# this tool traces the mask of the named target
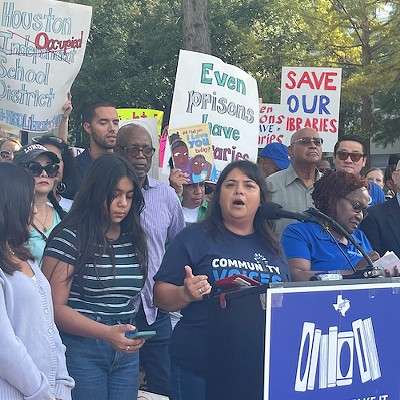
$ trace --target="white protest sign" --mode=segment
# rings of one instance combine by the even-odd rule
[[[216,57],[206,54],[182,50],[180,51],[169,125],[170,129],[176,129],[181,127],[204,123],[208,123],[212,142],[217,176],[228,163],[236,160],[245,159],[256,161],[257,157],[258,126],[259,105],[257,84],[255,79],[237,67],[225,63]],[[170,156],[170,150],[167,145],[164,167]]]
[[[333,147],[337,140],[338,134],[340,100],[341,84],[341,68],[303,67],[282,67],[281,94],[281,104],[288,106],[288,114],[286,120],[286,131],[293,133],[298,130],[305,127],[311,127],[319,132],[320,137],[324,139],[323,151],[333,151]]]
[[[52,0],[18,0],[7,2],[1,2],[0,9],[0,121],[26,131],[41,132],[49,131],[58,127],[61,121],[62,113],[61,109],[67,98],[67,93],[80,69],[83,59],[90,27],[92,7]]]
[[[278,142],[289,146],[291,133],[286,131],[286,126],[287,106],[279,104],[266,104],[260,104],[258,148],[264,148],[268,143]]]

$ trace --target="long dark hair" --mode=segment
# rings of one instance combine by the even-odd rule
[[[145,234],[140,224],[140,213],[144,206],[143,197],[136,174],[132,166],[123,158],[115,154],[104,154],[93,162],[72,205],[71,209],[64,219],[53,229],[47,242],[50,243],[53,237],[57,235],[64,227],[75,231],[78,238],[78,257],[74,273],[77,274],[81,283],[86,263],[91,262],[95,264],[96,255],[103,254],[107,251],[107,241],[105,233],[111,225],[111,219],[109,213],[110,205],[114,198],[117,185],[122,178],[126,177],[133,183],[134,189],[132,204],[128,214],[121,222],[121,233],[130,235],[134,249],[137,254],[143,275],[147,275],[147,246]]]
[[[210,231],[214,234],[223,232],[226,228],[225,227],[220,202],[221,188],[229,173],[236,168],[242,171],[245,175],[256,183],[260,189],[260,203],[262,204],[268,201],[268,192],[264,176],[259,166],[250,161],[245,160],[241,160],[230,163],[224,168],[219,177],[215,188],[213,197],[209,207],[207,216],[203,223],[206,224]],[[253,223],[255,232],[263,238],[267,247],[274,252],[281,254],[282,250],[278,240],[272,230],[269,222],[260,216],[260,207],[256,212]]]
[[[33,176],[23,168],[10,163],[0,163],[0,186],[1,190],[0,203],[0,268],[8,274],[12,274],[16,271],[22,269],[12,259],[12,253],[22,261],[33,260],[35,259],[26,246],[30,236],[28,227],[33,217],[33,207],[34,189],[35,185]]]

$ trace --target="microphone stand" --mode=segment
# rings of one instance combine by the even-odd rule
[[[319,217],[324,220],[331,224],[334,229],[342,234],[347,240],[351,242],[362,255],[367,262],[367,267],[361,270],[357,270],[350,264],[354,270],[354,274],[342,276],[345,279],[355,279],[370,278],[383,277],[384,274],[382,270],[373,266],[373,262],[369,256],[365,251],[343,227],[339,224],[332,218],[316,209],[311,207],[306,212],[314,216]]]

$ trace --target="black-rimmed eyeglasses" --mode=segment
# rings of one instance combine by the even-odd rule
[[[49,178],[54,178],[57,176],[59,169],[59,165],[55,164],[48,164],[44,166],[37,162],[32,162],[23,166],[35,177],[39,177],[42,173],[43,169],[44,170]]]
[[[357,162],[366,155],[358,153],[351,153],[344,151],[337,151],[336,154],[339,159],[343,161],[350,157],[352,162]]]
[[[367,209],[367,207],[363,207],[363,205],[357,201],[352,200],[346,197],[342,197],[350,203],[352,207],[354,212],[358,213],[362,213],[364,219],[368,214]]]
[[[126,151],[128,155],[134,157],[138,156],[141,151],[145,157],[152,157],[155,152],[155,148],[151,147],[145,147],[127,146],[117,146],[120,148]]]

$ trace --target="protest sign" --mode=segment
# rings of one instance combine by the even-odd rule
[[[212,137],[213,150],[217,174],[229,163],[236,160],[245,159],[256,161],[257,155],[259,99],[256,80],[237,67],[224,63],[219,59],[207,54],[181,50],[179,57],[169,125],[171,129],[175,129],[196,124],[207,123]],[[166,147],[166,162],[170,156],[170,150]]]
[[[163,116],[164,112],[162,111],[152,109],[132,108],[117,108],[117,112],[120,120],[131,120],[143,118],[157,118],[158,124],[158,135],[160,135],[162,128]]]
[[[301,128],[308,127],[315,129],[324,140],[323,151],[333,151],[333,147],[337,140],[338,134],[340,100],[341,80],[341,68],[303,67],[282,67],[281,94],[281,104],[288,106],[288,112],[286,120],[286,131],[293,133]]]
[[[175,168],[178,168],[187,173],[189,178],[189,183],[197,183],[205,181],[216,181],[216,173],[212,147],[208,124],[199,124],[168,131],[169,142],[171,149],[173,163]]]
[[[62,107],[67,99],[67,93],[80,69],[83,59],[90,26],[92,7],[51,0],[17,0],[19,1],[1,2],[0,13],[0,121],[22,130],[37,132],[51,131],[59,126],[62,116]]]
[[[264,148],[268,144],[275,142],[282,143],[286,145],[290,145],[290,139],[291,133],[286,131],[286,124],[287,106],[278,104],[260,104],[259,127],[258,148]]]

